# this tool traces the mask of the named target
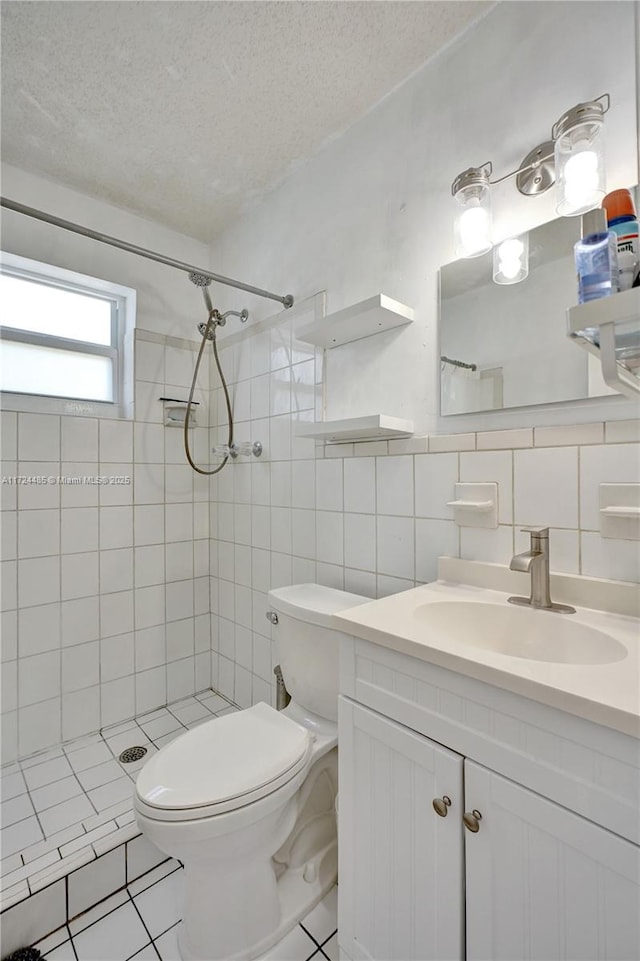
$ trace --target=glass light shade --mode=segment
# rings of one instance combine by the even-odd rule
[[[454,236],[456,255],[462,258],[470,258],[482,255],[491,249],[492,245],[491,236],[491,197],[489,184],[485,182],[471,184],[460,189],[455,195],[455,201],[458,206],[454,226]]]
[[[605,195],[604,130],[603,120],[592,118],[563,131],[556,140],[554,149],[556,173],[556,210],[560,216],[571,216],[580,215],[599,205]]]
[[[529,271],[529,248],[528,233],[519,237],[507,239],[493,248],[493,279],[496,284],[507,285],[518,283],[527,278]]]

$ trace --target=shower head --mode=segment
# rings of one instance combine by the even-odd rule
[[[199,273],[195,272],[190,272],[188,275],[189,279],[195,286],[200,287],[207,287],[211,284],[212,280],[211,278]]]
[[[197,272],[190,272],[188,275],[190,281],[197,287],[201,289],[207,310],[211,313],[213,309],[213,306],[210,295],[207,289],[213,279]]]

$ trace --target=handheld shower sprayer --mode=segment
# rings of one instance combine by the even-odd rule
[[[247,321],[249,315],[248,311],[245,307],[240,311],[229,310],[221,314],[218,310],[214,308],[207,288],[211,285],[212,279],[201,273],[192,272],[188,275],[190,281],[196,286],[202,289],[204,299],[210,316],[207,323],[201,323],[197,326],[199,331],[204,337],[206,333],[207,339],[212,339],[212,329],[206,329],[211,327],[211,320],[215,321],[213,326],[225,326],[227,316],[237,316],[243,324]]]
[[[202,289],[203,296],[207,309],[210,314],[213,310],[213,306],[208,289],[212,281],[211,278],[199,273],[192,272],[188,275],[190,281],[196,286]]]
[[[201,287],[207,287],[212,283],[212,279],[203,274],[195,272],[190,272],[188,276],[190,281],[196,286]]]
[[[216,327],[225,325],[227,316],[237,316],[243,324],[248,320],[249,312],[245,307],[240,311],[229,310],[221,314],[219,310],[213,306],[208,289],[213,278],[199,272],[189,272],[189,279],[194,285],[201,288],[208,313],[208,320],[197,325],[202,339],[197,357],[188,400],[184,423],[184,443],[185,453],[188,463],[197,473],[210,476],[217,474],[226,464],[230,457],[236,458],[240,452],[245,454],[244,445],[233,444],[233,417],[229,393],[220,362],[216,339]],[[220,448],[224,458],[221,464],[213,470],[206,470],[197,466],[193,460],[189,448],[189,425],[191,408],[200,364],[207,339],[212,342],[214,358],[223,390],[227,410],[228,432],[228,439],[224,449]],[[250,452],[259,457],[262,449],[260,444],[253,444]]]
[[[209,340],[213,340],[213,331],[216,326],[225,326],[226,322],[226,318],[230,315],[239,317],[243,324],[247,321],[249,314],[247,308],[240,311],[229,310],[222,314],[215,308],[211,308],[209,312],[209,318],[207,322],[202,322],[198,324],[198,329],[201,335]]]

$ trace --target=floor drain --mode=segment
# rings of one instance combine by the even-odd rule
[[[119,761],[123,763],[131,763],[139,760],[147,754],[147,748],[142,746],[133,746],[125,749],[119,756]]]

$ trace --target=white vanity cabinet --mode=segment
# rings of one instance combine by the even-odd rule
[[[467,958],[476,961],[559,961],[565,959],[636,961],[640,956],[640,821],[638,813],[639,770],[637,740],[487,684],[354,637],[343,646],[341,666],[340,730],[339,893],[339,939],[342,957],[357,961],[444,961]],[[463,814],[475,812],[481,813],[475,834],[463,826]],[[438,815],[432,802],[450,799]]]
[[[448,961],[462,957],[464,941],[463,874],[463,839],[460,825],[463,778],[463,760],[459,755],[361,706],[342,698],[339,707],[340,738],[339,855],[340,943],[352,961],[366,959],[408,961],[427,958]],[[432,806],[433,797],[442,800],[446,817],[437,816]],[[448,807],[442,797],[452,802]]]
[[[557,804],[473,762],[465,760],[465,795],[467,804],[476,806],[483,816],[476,834],[465,833],[466,921],[467,958],[475,960],[515,961],[519,959],[585,959],[621,961],[639,959],[638,917],[640,909],[640,872],[637,846]]]

